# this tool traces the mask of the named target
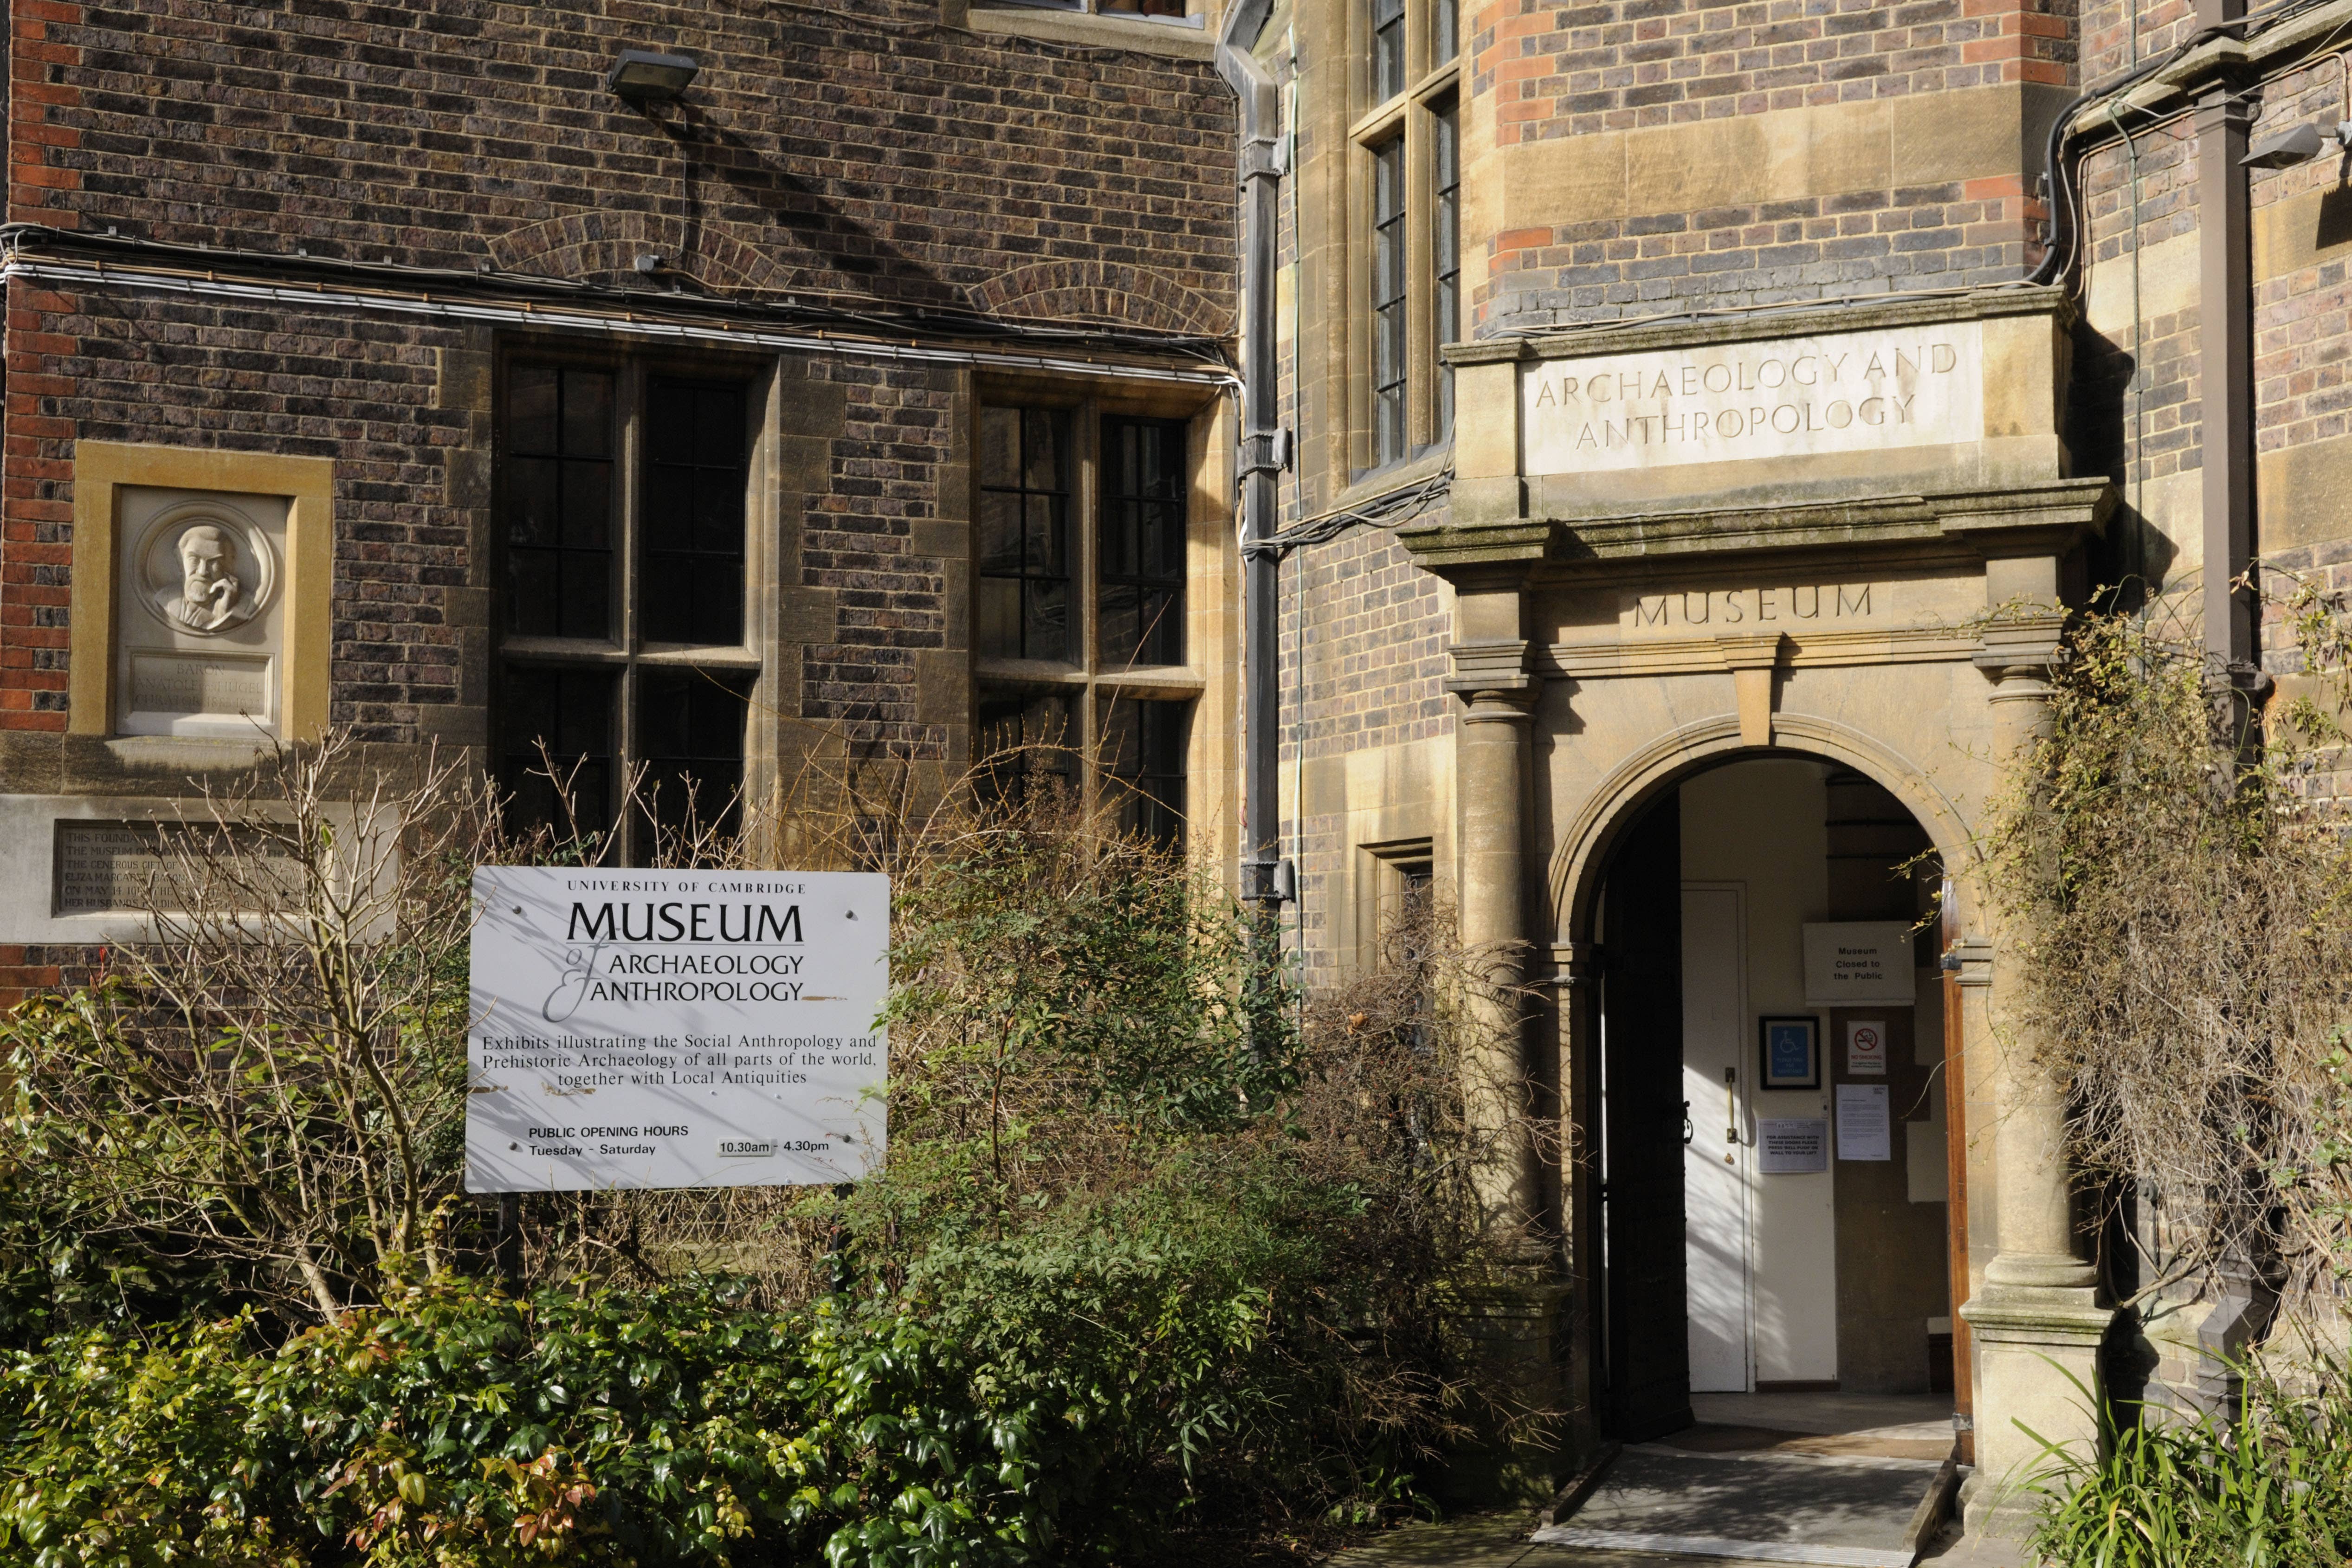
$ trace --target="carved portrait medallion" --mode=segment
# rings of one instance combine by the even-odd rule
[[[141,602],[173,632],[202,636],[218,635],[246,624],[268,608],[276,586],[277,565],[272,544],[256,522],[223,499],[208,497],[169,507],[152,523],[137,556]]]

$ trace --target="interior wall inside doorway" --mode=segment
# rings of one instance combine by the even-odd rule
[[[1708,1058],[1685,1063],[1695,1126],[1722,1125],[1722,1053],[1736,1053],[1744,1145],[1736,1166],[1748,1216],[1746,1295],[1751,1386],[1814,1385],[1872,1393],[1922,1393],[1939,1383],[1933,1362],[1949,1332],[1942,1173],[1940,987],[1931,967],[1919,975],[1918,1005],[1844,1011],[1808,1005],[1801,931],[1807,922],[1913,918],[1924,879],[1901,869],[1928,841],[1895,799],[1870,780],[1812,760],[1772,758],[1733,763],[1687,779],[1680,789],[1681,864],[1687,898],[1738,899],[1740,919],[1691,922],[1683,953],[1685,996],[1740,996],[1737,1023],[1713,1046],[1698,1038],[1706,1009],[1693,1009],[1685,1049]],[[1818,1019],[1822,1072],[1818,1090],[1760,1090],[1759,1019],[1792,1015]],[[1884,1086],[1893,1124],[1887,1161],[1835,1159],[1834,1100],[1838,1084]],[[1832,1158],[1819,1174],[1762,1174],[1756,1157],[1757,1123],[1768,1118],[1829,1122]],[[1859,1020],[1883,1024],[1887,1046],[1884,1074],[1854,1074],[1847,1064],[1846,1027]],[[1743,966],[1738,986],[1710,982],[1692,967],[1711,962]],[[1720,1311],[1721,1289],[1704,1303],[1693,1280],[1693,1346],[1700,1345],[1698,1313]],[[1693,1238],[1694,1258],[1712,1239],[1716,1254],[1731,1254],[1730,1239]]]

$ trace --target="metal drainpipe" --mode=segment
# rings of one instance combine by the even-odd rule
[[[2237,586],[2253,560],[2253,386],[2249,175],[2243,164],[2252,111],[2235,81],[2223,76],[2206,89],[2193,116],[2198,142],[2200,258],[2199,325],[2201,392],[2203,614],[2207,652],[2221,664],[2231,685],[2251,699],[2260,679],[2255,637],[2257,597],[2250,586]],[[2200,0],[2197,20],[2205,30],[2229,26],[2243,16],[2243,0]]]
[[[1276,322],[1276,269],[1281,166],[1278,94],[1273,77],[1250,53],[1270,14],[1273,0],[1235,0],[1225,16],[1217,44],[1216,69],[1239,99],[1242,138],[1239,170],[1242,229],[1242,402],[1239,454],[1241,536],[1244,549],[1244,786],[1241,884],[1243,898],[1271,907],[1286,895],[1278,882],[1279,558],[1271,551],[1249,549],[1278,531],[1277,479],[1281,465]]]

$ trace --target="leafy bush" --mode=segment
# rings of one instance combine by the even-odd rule
[[[1484,1248],[1463,1151],[1456,966],[1441,912],[1417,905],[1378,975],[1300,1009],[1266,928],[1196,868],[1053,800],[1003,812],[950,806],[923,820],[744,812],[757,831],[667,849],[696,863],[761,865],[789,840],[795,863],[887,870],[894,877],[889,1162],[853,1189],[523,1195],[494,1213],[458,1194],[467,867],[485,856],[593,859],[609,845],[505,839],[475,781],[444,769],[404,791],[380,785],[335,747],[289,754],[162,862],[170,943],[118,956],[112,982],[16,1009],[0,1025],[10,1103],[0,1135],[0,1343],[16,1348],[0,1398],[0,1554],[81,1568],[178,1563],[488,1568],[520,1563],[972,1564],[1119,1556],[1178,1530],[1318,1531],[1421,1509],[1422,1477],[1449,1440],[1522,1417],[1511,1390],[1479,1386],[1449,1301]],[[244,813],[265,819],[274,786],[310,827],[272,841],[278,860],[310,863],[305,922],[243,921],[257,877]],[[366,800],[412,852],[373,879],[338,873]]]
[[[2258,1374],[2250,1377],[2248,1396],[2235,1419],[2158,1417],[2142,1424],[2119,1425],[2112,1406],[2105,1413],[2098,1458],[2054,1448],[2036,1484],[2049,1495],[2028,1547],[2033,1560],[2082,1568],[2336,1568],[2352,1556],[2352,1397],[2338,1365],[2326,1365],[2314,1387],[2297,1396]]]

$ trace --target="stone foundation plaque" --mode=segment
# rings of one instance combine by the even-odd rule
[[[156,907],[160,892],[168,909],[178,907],[167,870],[173,856],[194,837],[216,837],[228,843],[234,831],[212,825],[92,820],[58,820],[54,825],[54,869],[50,911],[55,916],[140,911]],[[259,833],[234,832],[248,859],[243,868],[248,882],[259,878],[290,891],[300,870],[293,859],[269,852],[271,848]]]

